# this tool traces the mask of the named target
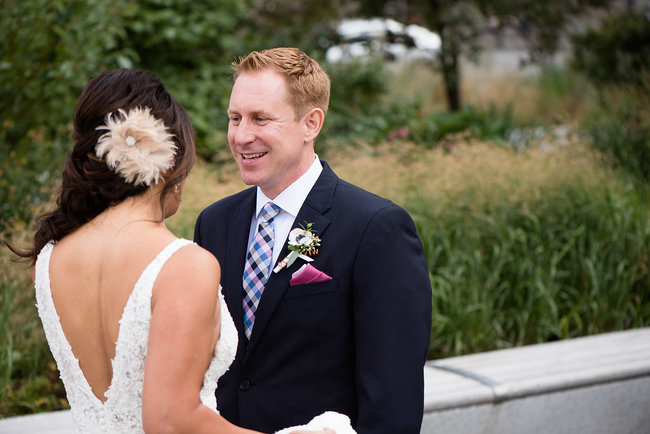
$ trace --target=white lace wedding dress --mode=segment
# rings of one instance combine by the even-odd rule
[[[76,431],[84,433],[108,432],[113,433],[142,433],[142,397],[144,370],[151,313],[150,304],[154,282],[165,263],[176,251],[193,242],[183,239],[176,239],[162,250],[142,273],[126,303],[120,322],[115,357],[112,361],[113,375],[112,382],[105,393],[106,401],[102,402],[94,395],[64,334],[52,299],[49,275],[49,266],[53,243],[46,244],[38,256],[35,267],[35,288],[38,312],[44,327],[46,337],[64,384]],[[218,379],[229,367],[234,359],[238,342],[237,331],[222,294],[219,290],[221,317],[221,332],[212,360],[205,374],[200,396],[201,403],[218,413],[215,392]],[[331,412],[327,412],[315,418],[306,427],[311,429],[332,428],[339,434],[354,433],[346,416]],[[281,430],[282,434],[291,431],[294,427]]]
[[[180,248],[193,242],[179,238],[163,249],[142,273],[126,303],[122,316],[116,346],[115,357],[112,362],[113,374],[112,382],[105,394],[106,401],[102,402],[94,395],[64,334],[51,295],[49,275],[49,265],[53,244],[46,245],[38,255],[35,271],[35,288],[38,312],[44,327],[46,337],[63,381],[76,430],[85,433],[103,432],[120,433],[133,433],[142,432],[142,397],[144,369],[151,314],[150,304],[153,284],[166,261]],[[200,396],[201,402],[209,408],[216,411],[216,398],[214,393],[218,378],[227,370],[234,359],[237,346],[237,332],[220,291],[221,323],[221,335],[209,367],[205,374]]]

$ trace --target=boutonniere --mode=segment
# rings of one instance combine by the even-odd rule
[[[288,248],[291,252],[281,261],[277,265],[273,271],[277,273],[284,268],[290,266],[298,257],[308,262],[313,261],[313,258],[309,257],[318,254],[318,248],[320,245],[321,239],[316,235],[315,231],[312,227],[313,223],[309,223],[299,228],[295,228],[289,233],[288,240]]]

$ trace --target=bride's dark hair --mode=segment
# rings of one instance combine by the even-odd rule
[[[55,209],[36,218],[38,228],[34,236],[33,246],[29,251],[19,252],[12,248],[16,254],[35,263],[38,253],[50,240],[57,241],[86,223],[111,206],[119,203],[130,197],[144,193],[150,187],[127,182],[95,155],[95,147],[104,131],[96,128],[104,124],[106,115],[122,109],[128,112],[131,108],[148,107],[155,118],[163,121],[174,141],[177,148],[173,167],[164,175],[165,183],[160,199],[162,211],[165,198],[174,188],[186,178],[194,163],[195,157],[195,140],[193,128],[187,112],[169,93],[159,79],[146,71],[121,69],[102,73],[91,79],[82,92],[75,107],[73,122],[74,129],[72,137],[75,143],[72,151],[68,157],[62,172],[62,183],[59,191]]]

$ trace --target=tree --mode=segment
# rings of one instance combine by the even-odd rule
[[[573,66],[597,84],[599,92],[598,104],[586,120],[585,126],[592,138],[593,145],[608,158],[609,162],[635,177],[646,189],[650,179],[650,21],[643,12],[630,8],[613,15],[604,20],[601,25],[573,38]]]
[[[441,39],[441,48],[439,56],[439,68],[443,76],[449,110],[456,111],[462,107],[460,88],[461,73],[459,60],[462,55],[474,60],[482,49],[480,38],[487,30],[488,19],[497,23],[497,30],[508,26],[517,29],[528,44],[531,58],[538,61],[555,52],[571,18],[586,13],[590,7],[600,7],[608,4],[610,0],[552,0],[546,1],[526,0],[373,0],[360,0],[358,11],[360,16],[378,16],[390,17],[402,22],[420,24],[438,33]]]
[[[335,38],[335,27],[340,19],[356,8],[348,2],[343,0],[252,0],[247,15],[247,20],[243,21],[239,36],[244,38],[249,48],[257,50],[280,46],[294,46],[317,58],[322,56]]]
[[[573,66],[599,84],[625,83],[640,87],[645,86],[650,88],[650,21],[646,15],[633,10],[627,10],[609,17],[599,27],[590,29],[583,34],[573,36]]]
[[[209,161],[230,158],[226,141],[227,109],[232,77],[231,62],[253,50],[285,45],[297,46],[313,54],[323,52],[343,4],[342,0],[323,2],[316,0],[143,0],[132,3],[125,15],[124,35],[119,44],[136,54],[136,65],[154,72],[161,77],[171,92],[187,109],[191,116],[197,134],[198,154]],[[313,20],[315,14],[320,20]]]
[[[231,83],[231,62],[253,50],[282,45],[298,46],[315,55],[324,52],[331,40],[332,29],[344,8],[342,0],[329,2],[288,0],[64,0],[4,0],[0,19],[0,150],[5,157],[0,163],[0,232],[29,222],[41,203],[49,196],[53,181],[57,180],[63,160],[71,148],[71,121],[74,104],[82,88],[91,77],[107,69],[136,67],[146,69],[159,76],[171,92],[188,110],[197,133],[197,147],[199,155],[211,161],[229,157],[226,135],[227,119],[226,111]]]
[[[227,123],[226,111],[231,81],[230,63],[234,60],[237,53],[248,49],[240,36],[242,25],[248,13],[248,2],[236,0],[143,0],[131,3],[131,7],[125,13],[124,32],[119,44],[136,54],[135,65],[152,72],[159,76],[173,95],[189,111],[197,136],[197,153],[207,160],[219,159],[222,150],[227,147],[225,130]]]
[[[238,27],[247,13],[247,2],[235,0],[144,0],[136,2],[129,0],[5,0],[0,19],[0,150],[5,157],[0,163],[0,232],[28,223],[41,203],[49,196],[53,182],[57,180],[63,160],[73,145],[70,136],[73,107],[82,88],[92,76],[109,69],[137,67],[147,69],[159,76],[177,99],[187,107],[197,131],[200,154],[211,159],[225,144],[226,107],[230,81],[229,63],[234,59],[233,52],[247,50],[237,37]]]

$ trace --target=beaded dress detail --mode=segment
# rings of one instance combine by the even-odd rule
[[[115,352],[115,357],[112,361],[113,375],[111,384],[105,393],[106,401],[102,402],[94,395],[64,334],[51,294],[49,271],[50,257],[54,243],[50,242],[39,253],[35,267],[35,288],[38,312],[44,327],[46,337],[64,384],[76,431],[84,433],[109,432],[114,433],[142,433],[142,396],[145,362],[151,315],[151,299],[154,282],[165,263],[176,251],[193,242],[183,239],[176,239],[164,248],[143,271],[127,301],[121,318]],[[201,402],[217,413],[215,391],[219,377],[227,371],[234,359],[237,347],[237,332],[220,288],[219,293],[221,320],[220,337],[211,362],[205,374],[200,396]]]

